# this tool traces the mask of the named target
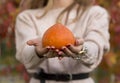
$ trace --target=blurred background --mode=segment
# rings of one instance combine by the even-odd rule
[[[0,83],[28,83],[29,81],[29,77],[23,65],[16,61],[15,56],[15,50],[14,33],[14,23],[16,15],[22,10],[19,9],[19,5],[21,0],[0,0]],[[107,9],[111,17],[110,24],[110,34],[111,38],[110,41],[111,47],[110,52],[105,55],[104,54],[103,60],[99,67],[94,71],[92,75],[96,83],[120,83],[120,0],[97,0],[95,4],[98,4]],[[26,3],[24,3],[24,8],[26,7]]]

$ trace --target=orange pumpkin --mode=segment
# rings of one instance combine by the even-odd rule
[[[60,49],[64,46],[68,45],[69,44],[73,44],[73,46],[75,42],[75,38],[72,32],[65,26],[59,23],[58,23],[54,25],[49,28],[44,34],[42,39],[42,43],[43,47],[50,46],[55,46],[55,48]]]

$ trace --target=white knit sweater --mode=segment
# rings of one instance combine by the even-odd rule
[[[63,58],[62,60],[58,60],[58,58],[42,59],[38,58],[38,57],[35,52],[34,47],[35,46],[29,46],[25,43],[29,40],[32,39],[39,37],[41,39],[45,31],[51,26],[55,24],[56,20],[56,19],[59,14],[63,9],[54,9],[50,11],[42,18],[40,19],[35,17],[37,16],[41,16],[44,11],[43,9],[29,10],[27,10],[21,13],[17,16],[16,23],[15,31],[16,39],[16,57],[20,62],[24,64],[28,72],[35,72],[38,67],[42,68],[45,72],[50,73],[80,73],[93,71],[99,64],[106,50],[107,51],[108,51],[110,47],[109,44],[109,18],[108,14],[105,9],[99,6],[93,6],[88,10],[86,11],[79,21],[75,22],[76,23],[68,24],[67,26],[73,33],[76,37],[82,38],[85,40],[84,47],[85,45],[88,49],[88,55],[90,56],[87,56],[79,61],[71,58]],[[72,10],[69,17],[69,22],[71,22],[72,18],[73,20],[77,12],[74,10]],[[84,65],[87,64],[89,65]]]

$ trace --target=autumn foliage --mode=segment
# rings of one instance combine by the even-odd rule
[[[114,81],[112,82],[110,82],[110,78],[109,80],[110,74],[105,76],[104,72],[103,75],[104,76],[99,76],[97,77],[101,80],[97,80],[97,78],[95,78],[98,82],[99,83],[120,83],[120,70],[119,72],[120,66],[120,0],[96,0],[96,4],[98,4],[102,6],[107,9],[110,15],[111,20],[110,21],[110,42],[111,48],[109,53],[105,55],[104,54],[103,60],[101,64],[99,69],[100,69],[106,73],[112,73],[113,76],[114,74]],[[4,62],[5,64],[5,65],[9,63],[15,64],[16,63],[11,61],[14,59],[10,60],[12,54],[11,51],[9,54],[8,56],[6,50],[7,51],[8,50],[7,48],[11,45],[9,44],[13,45],[14,41],[13,43],[14,36],[10,36],[13,32],[14,34],[14,27],[10,26],[16,16],[16,15],[19,10],[19,8],[18,7],[21,0],[0,0],[0,55],[4,55],[5,58],[2,58],[0,57],[0,68],[1,66]],[[0,69],[0,71],[10,71],[11,69],[10,67],[9,69],[7,65],[6,68],[7,69],[1,68]],[[14,65],[15,67],[12,66],[12,70],[14,71],[15,70],[13,69],[17,70],[16,68],[18,65]],[[11,49],[14,49],[15,47],[16,46],[11,46]],[[102,72],[100,71],[96,72],[102,74]],[[27,6],[26,3],[22,4],[25,6]],[[59,34],[59,37],[63,36],[61,35],[63,34]],[[4,44],[3,42],[7,42],[5,41],[9,42]],[[1,76],[1,73],[5,73],[4,72],[0,72],[0,74]],[[26,0],[24,1],[28,1],[30,0]],[[8,63],[5,62],[9,61],[8,62]],[[12,39],[12,43],[11,41]],[[25,7],[24,8],[25,10]]]

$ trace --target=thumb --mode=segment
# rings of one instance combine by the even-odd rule
[[[27,44],[31,46],[32,45],[36,46],[38,43],[38,39],[34,39],[27,41]]]
[[[77,45],[78,46],[83,44],[84,42],[84,40],[82,39],[76,39],[75,45]]]

